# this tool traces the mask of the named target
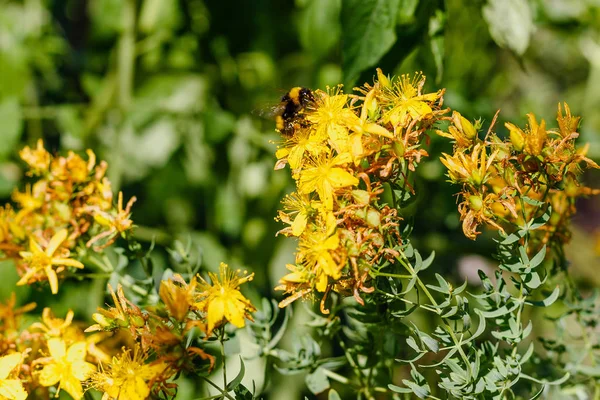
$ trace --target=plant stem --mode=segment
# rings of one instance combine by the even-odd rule
[[[416,279],[419,286],[428,298],[433,306],[436,308],[436,314],[440,314],[441,311],[438,308],[438,304],[431,293],[428,289],[424,283],[418,276],[414,269],[408,260],[405,261],[400,258],[396,259],[405,267],[412,277]],[[445,318],[441,317],[442,322],[450,335],[469,373],[469,376],[472,376],[472,371],[470,363],[463,349],[461,344],[456,336],[455,332]],[[401,253],[404,258],[406,257]]]

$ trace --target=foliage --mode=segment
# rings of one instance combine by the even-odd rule
[[[0,195],[3,199],[0,220],[1,273],[0,295],[0,397],[22,398],[26,390],[37,397],[136,398],[440,398],[593,398],[598,396],[597,289],[598,205],[586,197],[597,193],[597,173],[583,173],[600,155],[598,107],[598,6],[594,1],[328,0],[229,2],[158,0],[0,0]],[[277,101],[290,87],[312,88],[314,102],[297,108],[279,141],[271,122],[250,116],[282,113]],[[558,102],[568,101],[559,108],[557,128],[551,121]]]

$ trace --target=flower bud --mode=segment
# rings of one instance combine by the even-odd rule
[[[356,189],[357,190],[352,190],[351,194],[355,202],[359,204],[369,204],[370,200],[370,196],[368,192],[366,190],[362,190]]]
[[[463,132],[467,138],[472,140],[476,137],[477,133],[477,132],[472,123],[464,117],[460,116],[460,119],[462,127]]]
[[[114,324],[114,320],[111,320],[107,318],[102,314],[98,313],[93,313],[92,315],[92,319],[99,325],[103,328],[108,328]]]
[[[470,195],[468,199],[470,206],[471,209],[475,211],[480,211],[483,207],[483,201],[480,195]]]
[[[377,210],[370,208],[367,212],[366,217],[366,221],[368,225],[372,227],[377,228],[380,226],[381,222],[381,218],[380,214]]]
[[[377,78],[379,83],[381,87],[385,88],[389,88],[391,87],[391,83],[388,77],[384,74],[380,68],[377,68]]]
[[[514,129],[513,129],[509,127],[510,131],[510,140],[512,144],[514,149],[518,152],[522,151],[525,145],[525,140],[524,136],[520,130]]]
[[[398,158],[403,158],[403,157],[405,153],[405,147],[403,142],[401,141],[395,141],[392,143],[392,147],[395,154]]]

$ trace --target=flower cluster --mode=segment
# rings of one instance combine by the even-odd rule
[[[575,212],[575,202],[578,197],[600,193],[600,191],[583,186],[579,182],[580,176],[585,168],[600,168],[597,164],[586,157],[587,147],[576,148],[575,141],[580,118],[572,115],[567,103],[563,109],[559,103],[557,117],[558,129],[547,129],[545,120],[538,121],[534,114],[528,114],[528,125],[524,130],[511,123],[505,123],[510,135],[505,141],[492,131],[493,123],[483,140],[478,137],[479,123],[473,124],[455,111],[450,119],[451,123],[446,133],[438,129],[437,134],[454,140],[454,150],[452,155],[444,154],[441,160],[446,167],[451,182],[462,186],[459,208],[464,233],[468,238],[475,239],[480,225],[486,225],[502,231],[512,231],[551,208],[550,220],[542,229],[535,231],[535,243],[546,243],[554,241],[565,243],[570,237],[568,225],[570,218]]]
[[[253,275],[242,274],[238,271],[233,271],[225,264],[221,262],[219,275],[209,273],[211,284],[198,275],[188,282],[178,273],[170,279],[161,282],[159,291],[160,303],[151,306],[140,308],[125,297],[122,287],[118,287],[116,293],[110,288],[114,306],[107,309],[100,309],[92,316],[96,324],[88,328],[86,332],[126,330],[136,344],[133,351],[126,350],[91,376],[92,387],[104,392],[107,398],[122,399],[144,399],[152,392],[169,394],[174,385],[165,382],[178,372],[195,372],[202,368],[212,369],[216,359],[198,346],[191,346],[189,340],[195,328],[207,339],[218,329],[220,335],[224,334],[223,327],[228,322],[239,328],[245,326],[245,319],[252,320],[251,313],[257,310],[240,292],[240,285],[253,279]]]
[[[203,340],[198,346],[192,346],[190,340],[196,328],[207,340],[216,330],[223,339],[225,323],[230,322],[237,327],[243,327],[255,309],[239,290],[239,286],[253,278],[252,274],[242,276],[239,271],[231,271],[226,264],[221,264],[219,276],[209,273],[212,284],[197,276],[188,283],[178,274],[160,284],[158,304],[141,308],[127,299],[120,285],[115,292],[109,287],[115,307],[100,310],[91,317],[98,323],[85,330],[73,321],[74,315],[70,310],[64,319],[54,317],[49,307],[44,309],[41,322],[36,322],[24,329],[22,315],[36,307],[34,303],[17,308],[14,292],[6,304],[0,304],[0,399],[23,400],[29,395],[46,400],[63,390],[76,400],[83,398],[86,389],[94,389],[103,393],[103,399],[130,400],[144,400],[154,393],[174,396],[176,385],[168,380],[180,372],[196,373],[202,369],[212,369],[216,359],[202,349]],[[95,332],[86,336],[84,332]]]
[[[412,191],[409,174],[428,153],[422,146],[427,130],[448,111],[442,109],[443,91],[423,93],[425,77],[420,74],[390,79],[378,69],[375,84],[357,88],[357,95],[344,94],[340,87],[313,92],[314,100],[298,114],[292,135],[287,135],[278,148],[276,170],[288,165],[296,184],[296,191],[285,198],[278,218],[287,225],[280,233],[298,238],[299,243],[295,263],[287,266],[291,272],[281,279],[279,288],[290,295],[279,304],[282,308],[298,298],[310,296],[316,292],[324,293],[321,309],[326,314],[325,301],[330,290],[343,294],[353,294],[358,302],[363,303],[360,292],[367,293],[373,290],[369,283],[373,265],[399,255],[396,249],[401,240],[399,226],[401,219],[395,208],[380,200],[387,187],[397,192]]]
[[[54,157],[44,147],[43,142],[39,140],[36,148],[25,147],[19,154],[29,167],[27,174],[34,180],[23,192],[15,191],[12,197],[15,206],[8,204],[0,208],[0,250],[6,257],[14,259],[21,278],[19,285],[30,284],[37,281],[48,281],[53,295],[58,292],[60,276],[70,269],[81,269],[85,267],[78,259],[78,253],[83,253],[92,246],[94,251],[100,251],[131,230],[133,224],[130,218],[134,197],[124,207],[122,192],[118,193],[117,206],[113,205],[113,193],[110,182],[106,177],[107,163],[103,161],[97,163],[95,154],[91,150],[87,151],[87,160],[72,152],[65,157],[60,156]]]
[[[22,400],[30,396],[37,398],[48,398],[52,395],[58,395],[62,389],[75,399],[82,399],[84,392],[84,386],[86,381],[96,369],[96,364],[110,360],[103,347],[98,345],[107,335],[99,334],[85,336],[82,328],[73,322],[74,313],[70,310],[64,319],[55,317],[48,307],[43,310],[41,322],[35,322],[24,330],[22,324],[22,315],[36,307],[34,303],[15,309],[16,298],[14,292],[6,304],[0,304],[0,399]]]

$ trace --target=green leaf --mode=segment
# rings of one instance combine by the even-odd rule
[[[535,268],[542,263],[545,257],[546,253],[546,245],[544,245],[540,251],[531,259],[529,263],[532,268]]]
[[[236,388],[241,382],[245,374],[245,366],[242,358],[240,355],[240,370],[237,375],[231,382],[227,383],[227,390],[230,391]]]
[[[412,393],[412,389],[408,388],[399,387],[399,386],[391,384],[388,384],[388,388],[394,392],[399,393]]]
[[[244,385],[240,384],[234,389],[234,391],[236,400],[253,400],[253,397],[254,398],[252,394]]]
[[[341,20],[342,24],[342,43],[343,67],[346,86],[351,87],[362,71],[376,65],[381,58],[385,55],[396,41],[395,25],[401,0],[345,0],[342,4]]]
[[[0,133],[0,137],[2,144],[0,147],[0,160],[6,159],[9,155],[13,154],[14,150],[20,139],[22,127],[22,116],[20,106],[18,100],[13,97],[3,100],[0,104],[0,119],[2,126]]]
[[[504,47],[513,51],[520,56],[524,54],[529,45],[530,38],[534,30],[533,14],[526,0],[489,0],[487,5],[483,7],[483,15],[488,25],[490,33],[493,39],[500,47]]]
[[[321,393],[330,388],[330,384],[328,379],[323,368],[320,367],[305,377],[305,381],[308,388],[313,394],[317,394]]]
[[[541,301],[527,301],[525,302],[526,304],[535,306],[540,307],[547,307],[553,304],[558,298],[560,293],[560,289],[559,286],[556,286],[553,292],[545,299]]]
[[[333,389],[332,388],[329,392],[328,396],[328,400],[341,400],[341,398],[337,392]]]
[[[339,41],[341,31],[340,20],[341,0],[311,0],[301,14],[298,27],[300,42],[305,49],[318,59],[326,55],[331,48]]]
[[[430,394],[430,390],[428,385],[429,384],[425,383],[422,385],[420,385],[414,382],[405,379],[401,381],[412,390],[412,393],[421,399],[425,399]]]

